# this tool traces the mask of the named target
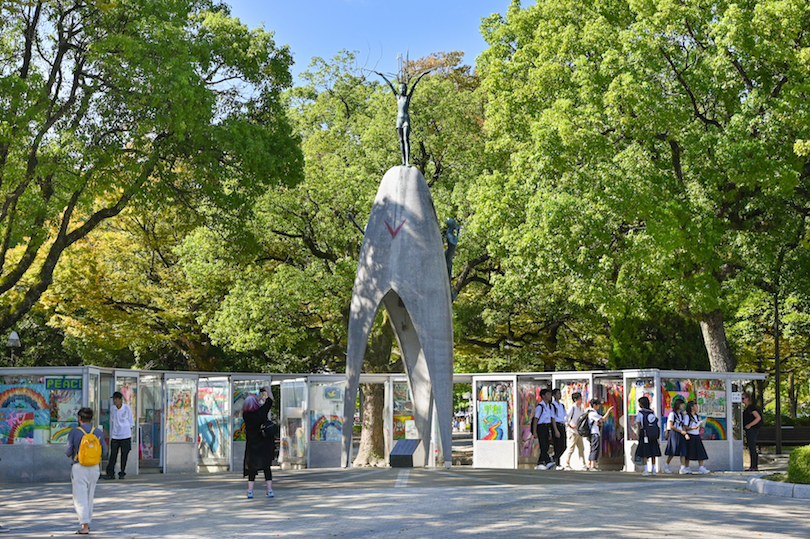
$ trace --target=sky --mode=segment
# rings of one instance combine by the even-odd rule
[[[434,52],[460,50],[465,52],[463,64],[474,66],[476,57],[487,47],[480,31],[481,19],[495,13],[506,13],[510,0],[411,0],[403,2],[371,0],[225,0],[231,7],[231,14],[252,28],[263,25],[265,29],[273,31],[276,45],[289,45],[295,62],[291,72],[296,76],[307,69],[312,57],[316,56],[329,60],[343,50],[358,51],[357,63],[361,66],[387,73],[397,73],[397,53],[407,54],[413,60]]]

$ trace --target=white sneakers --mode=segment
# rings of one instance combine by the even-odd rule
[[[645,476],[649,476],[650,474],[646,468],[645,468],[642,475]]]
[[[663,468],[663,472],[667,474],[671,474],[672,473],[672,469],[671,471],[669,464],[665,464]]]
[[[547,468],[545,465],[539,464],[537,465],[536,465],[534,469],[537,470],[546,470]]]
[[[679,474],[692,474],[693,472],[691,468],[686,466],[681,466],[679,472]],[[710,470],[706,469],[704,466],[700,466],[697,472],[699,474],[709,474]]]
[[[547,464],[546,467],[547,470],[551,470],[555,468],[556,464],[553,462],[551,462]]]

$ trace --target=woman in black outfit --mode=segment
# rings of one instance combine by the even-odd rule
[[[248,396],[243,405],[243,417],[245,424],[246,443],[243,475],[248,477],[248,491],[247,498],[252,500],[254,483],[256,476],[260,470],[264,471],[267,489],[266,497],[273,498],[271,464],[274,459],[275,445],[275,433],[270,433],[270,436],[264,436],[261,429],[262,424],[267,421],[269,412],[273,402],[273,398],[269,388],[265,387],[261,391],[264,397],[264,402],[260,406],[259,399],[254,395]]]
[[[748,446],[750,458],[750,467],[745,471],[758,471],[757,437],[759,430],[762,425],[762,414],[751,400],[751,394],[744,392],[742,398],[743,404],[746,406],[743,412],[743,425],[746,437],[746,442]]]

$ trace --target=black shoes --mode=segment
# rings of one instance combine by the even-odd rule
[[[120,472],[118,476],[118,479],[121,480],[125,479],[126,474],[124,472]]]
[[[103,475],[102,474],[101,479],[106,480],[114,480],[115,478],[115,476],[113,475]]]

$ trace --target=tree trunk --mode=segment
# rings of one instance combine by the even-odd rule
[[[386,466],[385,455],[385,440],[383,431],[384,389],[383,384],[362,384],[360,388],[363,396],[362,403],[362,427],[359,451],[357,456],[353,462],[353,466]],[[366,350],[364,365],[366,372],[390,372],[392,368],[401,367],[401,362],[391,363],[391,356],[394,340],[394,334],[389,323],[383,319],[381,324],[376,324],[371,334],[369,345]],[[353,418],[346,418],[346,423],[353,422]]]
[[[789,376],[789,386],[788,390],[789,394],[789,416],[796,420],[797,416],[798,401],[796,388],[795,383],[795,373],[790,371]]]
[[[723,312],[719,308],[703,316],[700,320],[700,325],[706,349],[708,354],[712,372],[732,372],[735,370],[737,361],[729,348],[723,324]]]
[[[383,430],[384,384],[362,384],[360,388],[363,396],[362,403],[362,431],[358,454],[353,463],[354,467],[365,466],[386,466]]]
[[[557,371],[557,355],[556,355],[558,344],[558,335],[561,324],[560,322],[554,322],[549,326],[546,338],[547,355],[543,358],[544,368],[545,372]]]

